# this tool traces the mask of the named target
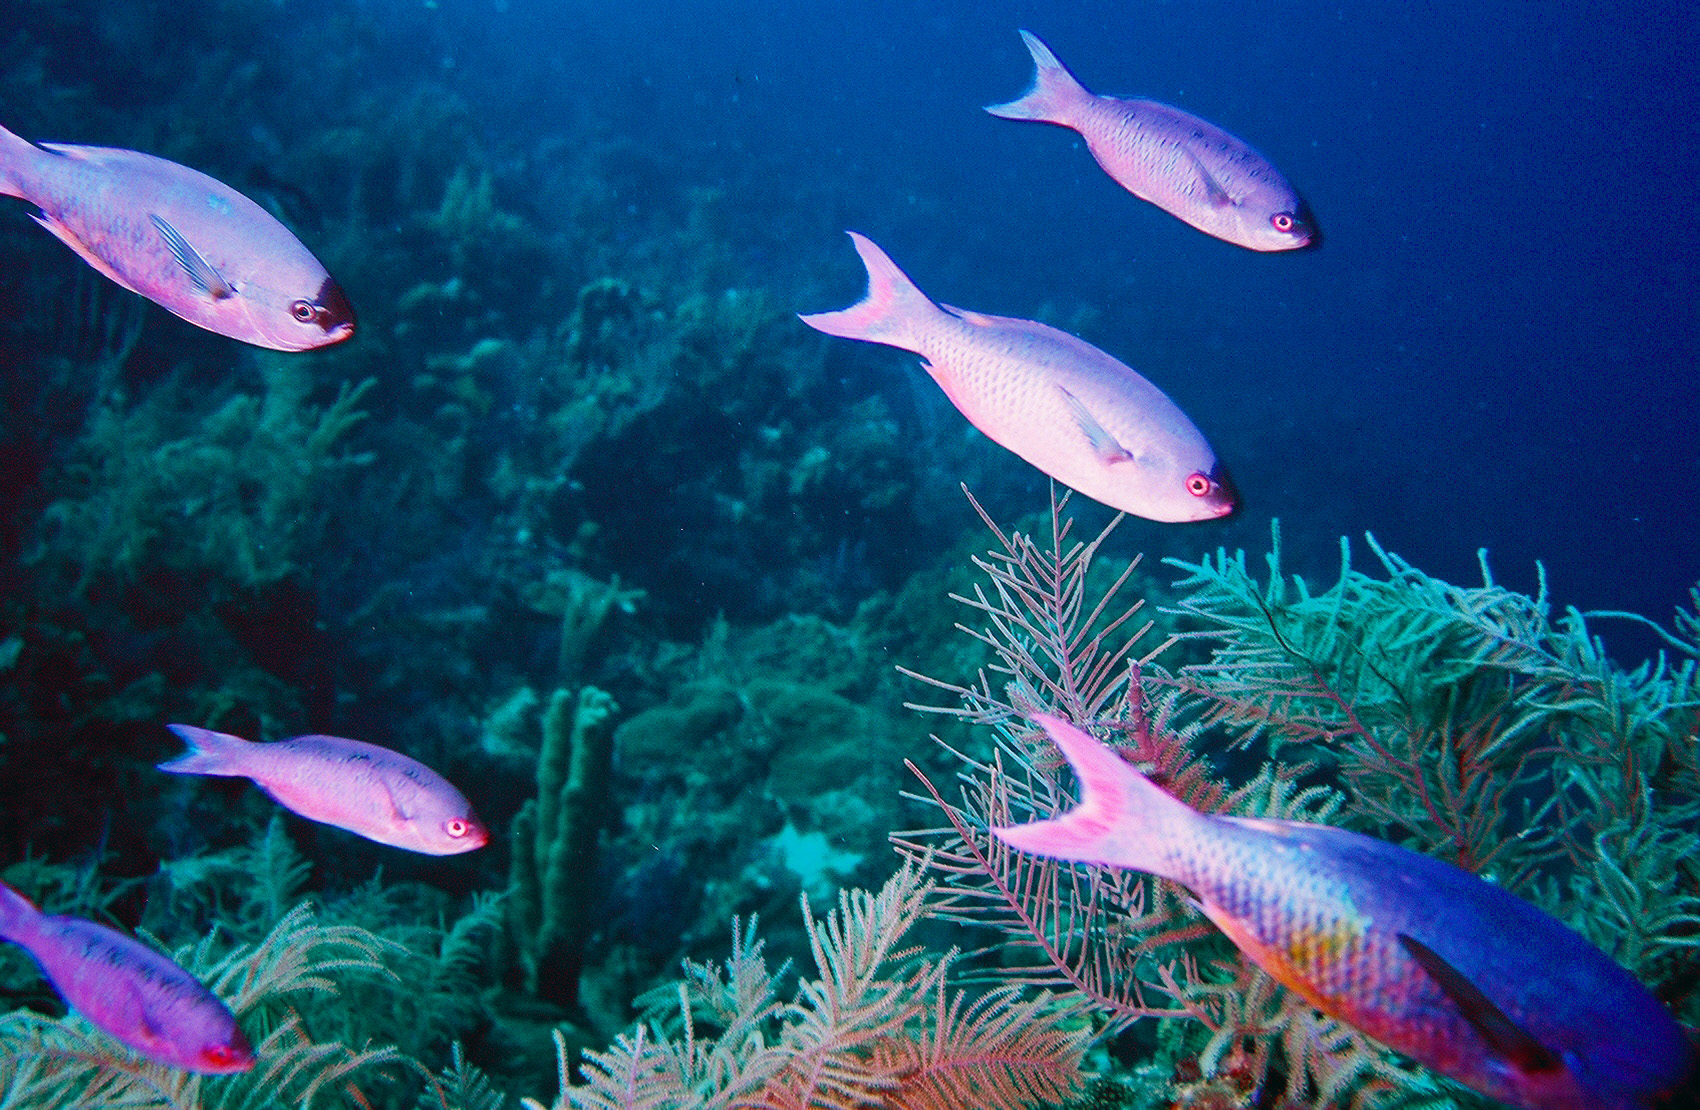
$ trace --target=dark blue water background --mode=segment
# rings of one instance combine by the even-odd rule
[[[1467,584],[1485,546],[1501,582],[1531,590],[1542,559],[1560,604],[1635,610],[1666,621],[1700,569],[1700,380],[1696,359],[1697,19],[1692,5],[1612,4],[912,3],[557,2],[553,0],[394,0],[358,5],[359,43],[337,38],[348,8],[284,1],[228,47],[268,65],[277,41],[313,44],[346,94],[431,77],[466,97],[493,147],[535,157],[551,139],[574,143],[587,127],[628,139],[695,184],[726,189],[740,285],[765,287],[788,310],[836,308],[861,295],[863,274],[841,228],[869,233],[938,300],[1067,325],[1146,373],[1192,414],[1237,478],[1246,510],[1231,522],[1191,527],[1134,526],[1129,546],[1188,558],[1221,544],[1262,550],[1270,516],[1281,517],[1294,567],[1330,574],[1338,535],[1368,532],[1427,571]],[[1097,168],[1076,136],[1059,128],[997,120],[979,109],[1023,92],[1033,69],[1016,28],[1037,32],[1090,89],[1172,101],[1243,136],[1280,166],[1312,205],[1325,235],[1320,249],[1271,257],[1217,242],[1124,193]],[[829,356],[848,393],[879,392],[940,420],[958,420],[908,360],[841,342]],[[164,9],[138,2],[134,26],[104,28],[103,51],[160,42]],[[255,129],[273,143],[314,124],[282,106]],[[1653,642],[1619,626],[1612,634],[1633,655]],[[1031,499],[995,507],[1007,515],[1037,506]],[[648,198],[628,182],[634,212]],[[335,64],[358,45],[358,65]]]
[[[828,195],[842,206],[825,216],[873,236],[936,298],[987,311],[1087,322],[1086,336],[1142,370],[1176,398],[1218,447],[1245,493],[1245,515],[1229,527],[1141,530],[1151,554],[1185,554],[1223,542],[1258,547],[1268,516],[1282,517],[1298,565],[1329,567],[1333,536],[1367,531],[1426,570],[1458,582],[1475,581],[1475,550],[1487,546],[1499,580],[1529,590],[1541,559],[1560,603],[1670,616],[1700,569],[1700,371],[1696,352],[1697,17],[1679,5],[1272,5],[1248,2],[1012,4],[510,3],[447,4],[409,20],[497,127],[547,128],[552,112],[603,114],[647,144],[768,168],[771,190],[732,201],[766,206],[776,227],[808,226],[795,209]],[[1278,163],[1314,208],[1326,238],[1319,250],[1266,257],[1215,241],[1125,194],[1099,170],[1070,131],[998,120],[978,110],[1024,91],[1033,69],[1015,28],[1037,32],[1091,90],[1172,101],[1241,135]],[[834,308],[860,294],[861,270],[847,242],[827,244],[840,270],[823,301],[799,265],[822,257],[820,242],[754,246],[744,254],[751,283],[800,284],[799,309]],[[893,363],[855,348],[843,354],[845,373],[895,374]]]

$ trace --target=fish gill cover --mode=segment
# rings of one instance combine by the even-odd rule
[[[48,910],[122,926],[196,974],[237,1013],[260,1062],[235,1080],[165,1073],[68,1017],[18,948],[0,945],[0,1084],[18,1104],[255,1105],[273,1091],[307,1105],[480,1106],[556,1091],[557,1030],[576,1106],[614,1105],[637,1074],[656,1106],[687,1102],[669,1083],[800,1104],[950,1105],[949,1076],[1017,1103],[1484,1105],[1300,1005],[1209,931],[1175,888],[1130,874],[992,857],[982,822],[1049,816],[1068,787],[1004,707],[1017,695],[1085,722],[1154,722],[1146,755],[1194,805],[1343,824],[1462,864],[1574,926],[1695,1025],[1695,582],[1700,543],[1694,259],[1680,215],[1695,208],[1692,24],[1674,5],[1576,13],[1256,6],[626,4],[78,0],[20,10],[0,37],[0,124],[26,138],[138,149],[213,175],[272,212],[324,263],[360,314],[354,339],[306,356],[248,350],[189,326],[97,276],[7,201],[1,222],[0,877]],[[1084,565],[1069,541],[1098,534],[1110,514],[1077,500],[1050,594],[1000,593],[1049,558],[1045,476],[977,436],[908,355],[824,340],[794,319],[861,295],[845,227],[887,246],[922,287],[979,309],[1060,326],[1152,377],[1206,433],[1241,493],[1238,515],[1185,527],[1124,520]],[[1034,64],[1016,29],[1030,28],[1095,92],[1168,102],[1237,135],[1280,167],[1317,217],[1320,245],[1265,257],[1213,239],[1126,194],[1063,129],[1015,126],[981,111],[1022,91]],[[168,720],[265,740],[328,732],[400,750],[460,786],[493,835],[482,852],[419,859],[283,814],[244,780],[172,779],[151,768],[178,753]],[[1097,602],[1122,573],[1156,627],[1124,655],[1095,632],[1044,661],[1063,620],[1107,622]],[[972,695],[930,743],[903,701],[929,701],[895,664]],[[1004,867],[1065,882],[1047,902],[987,900]],[[913,865],[893,878],[888,830],[916,828]],[[988,557],[983,526],[957,488],[966,481],[999,529]],[[1341,534],[1377,542],[1340,564]],[[1130,672],[1171,630],[1189,637]]]

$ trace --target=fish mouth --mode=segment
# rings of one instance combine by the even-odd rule
[[[334,279],[327,276],[317,293],[313,302],[315,309],[314,320],[327,336],[327,342],[338,342],[351,336],[355,328],[355,315],[353,307],[346,295]]]
[[[1207,475],[1213,487],[1204,497],[1205,504],[1212,510],[1212,518],[1221,518],[1232,514],[1239,506],[1240,496],[1224,465],[1218,462]]]

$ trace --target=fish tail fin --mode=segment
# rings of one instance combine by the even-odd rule
[[[235,736],[192,726],[168,723],[168,728],[187,744],[189,749],[184,755],[157,765],[158,769],[172,773],[233,777],[245,777],[247,773],[243,768],[243,752],[251,746],[250,742]]]
[[[24,196],[23,188],[19,178],[19,172],[22,166],[42,153],[38,147],[0,125],[0,195],[20,197]]]
[[[1058,818],[1017,826],[991,828],[993,835],[1019,851],[1064,860],[1098,863],[1166,875],[1168,848],[1194,813],[1128,764],[1115,751],[1067,721],[1051,715],[1036,715],[1033,720],[1044,728],[1073,768],[1079,783],[1080,802]]]
[[[913,350],[916,320],[941,311],[879,247],[866,237],[851,230],[850,236],[867,269],[869,285],[866,297],[846,309],[798,316],[806,324],[828,335],[877,342]]]
[[[22,925],[39,915],[39,911],[31,901],[5,883],[0,881],[0,939],[9,939],[14,936]]]
[[[1091,95],[1069,72],[1043,42],[1025,29],[1021,34],[1033,58],[1036,68],[1033,86],[1016,101],[986,107],[986,111],[1002,118],[1066,124],[1073,114],[1074,106]]]

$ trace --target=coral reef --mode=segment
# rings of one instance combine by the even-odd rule
[[[984,624],[969,631],[999,658],[972,686],[927,679],[959,700],[935,710],[994,730],[990,755],[962,755],[960,798],[950,799],[924,775],[921,782],[946,823],[895,836],[899,848],[942,878],[935,914],[1004,933],[1005,976],[1090,999],[1106,1033],[1152,1018],[1194,1022],[1199,1033],[1181,1043],[1202,1076],[1249,1076],[1246,1087],[1324,1106],[1381,1107],[1437,1104],[1460,1095],[1276,985],[1209,929],[1179,890],[1146,876],[1019,855],[985,830],[1051,816],[1071,805],[1054,755],[1031,745],[1021,722],[1037,708],[1116,731],[1129,758],[1176,796],[1202,811],[1348,824],[1442,855],[1516,891],[1576,928],[1635,973],[1692,1024],[1700,1012],[1691,963],[1700,898],[1691,862],[1697,833],[1696,661],[1656,662],[1626,673],[1610,662],[1578,613],[1551,624],[1545,595],[1528,599],[1485,580],[1477,589],[1443,584],[1374,546],[1388,577],[1371,578],[1343,563],[1339,583],[1322,593],[1281,575],[1278,534],[1266,586],[1247,573],[1244,554],[1185,565],[1178,613],[1196,624],[1179,636],[1213,645],[1211,657],[1169,671],[1158,663],[1175,638],[1144,648],[1139,603],[1117,603],[1118,580],[1101,593],[1087,590],[1089,567],[1110,530],[1087,542],[1073,541],[1063,503],[1054,504],[1049,542],[992,526],[998,545],[980,565],[989,582],[964,601]],[[1236,783],[1220,767],[1247,768]]]
[[[576,1006],[596,895],[595,883],[598,841],[609,805],[616,705],[606,692],[587,686],[576,693],[560,688],[551,697],[542,719],[543,737],[536,770],[537,794],[518,811],[512,822],[508,918],[524,970],[525,991],[568,1008]]]
[[[838,1108],[880,1106],[918,1110],[955,1110],[964,1106],[1009,1110],[1066,1100],[1077,1088],[1086,1030],[1049,997],[1023,1000],[1007,988],[972,997],[947,985],[952,955],[936,959],[902,943],[924,913],[928,890],[916,868],[904,867],[876,895],[860,890],[842,893],[836,910],[816,920],[802,904],[817,976],[799,981],[793,1001],[780,1003],[781,975],[769,972],[754,925],[733,924],[732,953],[723,964],[686,963],[684,981],[651,993],[643,1022],[606,1051],[587,1054],[581,1083],[569,1083],[563,1054],[561,1091],[549,1110],[619,1110],[636,1106],[684,1106],[709,1098],[713,1104]],[[527,1098],[528,1110],[545,1110],[545,1104]]]

